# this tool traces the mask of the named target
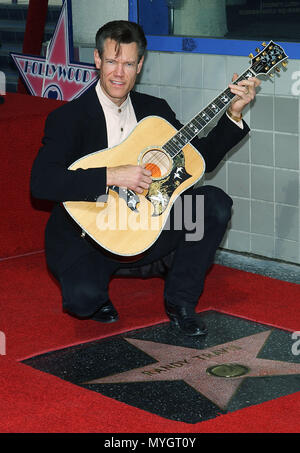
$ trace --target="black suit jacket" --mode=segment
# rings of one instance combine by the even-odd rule
[[[106,168],[80,169],[73,171],[67,169],[74,161],[90,153],[107,148],[107,135],[105,118],[95,90],[94,85],[76,100],[67,103],[50,113],[46,121],[42,146],[33,164],[31,178],[31,190],[33,197],[50,200],[56,202],[46,228],[45,245],[48,265],[54,274],[58,276],[81,256],[89,252],[92,245],[80,237],[80,232],[61,205],[62,201],[95,201],[98,197],[106,192]],[[207,172],[212,171],[222,159],[226,153],[244,137],[250,129],[244,122],[244,129],[239,128],[224,114],[216,126],[205,138],[192,140],[192,144],[199,150],[205,160]],[[164,118],[179,130],[182,126],[165,100],[132,91],[131,98],[137,122],[150,115],[156,115]]]

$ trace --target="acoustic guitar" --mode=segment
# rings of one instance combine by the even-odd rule
[[[206,128],[230,103],[235,95],[227,88],[190,121],[178,131],[168,121],[156,116],[149,116],[139,122],[132,133],[121,143],[117,146],[89,154],[74,162],[68,169],[73,170],[100,167],[111,167],[128,164],[143,165],[152,172],[152,182],[149,189],[140,194],[128,189],[110,185],[106,195],[99,197],[98,202],[68,201],[63,204],[68,213],[81,228],[84,234],[88,235],[105,250],[120,257],[134,257],[146,251],[158,238],[166,223],[171,209],[178,196],[201,179],[205,170],[205,163],[200,153],[189,142]],[[263,50],[257,49],[257,55],[250,54],[251,65],[234,83],[253,77],[270,74],[273,69],[280,71],[278,64],[286,65],[287,56],[281,46],[271,41],[267,44],[263,43]]]

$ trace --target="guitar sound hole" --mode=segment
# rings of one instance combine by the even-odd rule
[[[163,151],[159,149],[152,149],[145,152],[142,157],[142,164],[145,165],[145,168],[151,171],[152,177],[158,179],[166,176],[170,171],[172,167],[172,162],[170,157]]]

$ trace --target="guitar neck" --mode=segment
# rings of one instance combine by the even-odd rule
[[[162,148],[173,158],[181,151],[183,147],[199,134],[206,126],[214,120],[216,116],[226,108],[235,96],[228,87],[211,102],[173,136],[169,141],[164,144]],[[256,75],[249,68],[239,77],[232,84],[236,84],[240,81],[245,80]]]

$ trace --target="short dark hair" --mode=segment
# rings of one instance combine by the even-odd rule
[[[101,27],[98,31],[96,35],[96,47],[99,53],[100,58],[101,57],[104,49],[104,43],[106,39],[111,39],[117,42],[116,50],[117,52],[121,43],[125,44],[129,44],[136,41],[138,48],[138,59],[140,60],[144,54],[147,46],[147,41],[144,32],[142,28],[139,24],[133,22],[122,20],[117,20],[109,22]]]

